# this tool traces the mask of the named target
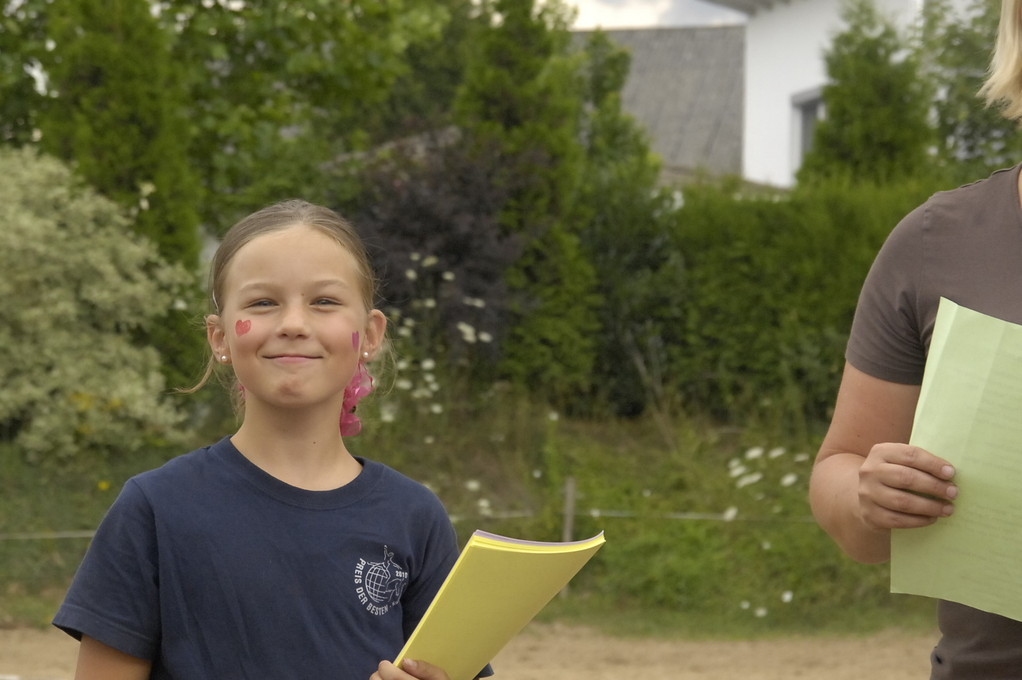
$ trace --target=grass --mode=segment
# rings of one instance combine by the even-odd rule
[[[554,599],[539,618],[589,625],[615,635],[710,637],[718,638],[827,633],[854,634],[894,627],[924,631],[933,627],[933,606],[926,600],[888,594],[886,568],[849,562],[809,519],[805,494],[814,443],[807,435],[789,441],[765,427],[721,428],[708,421],[679,417],[666,429],[663,421],[573,421],[505,395],[494,394],[466,406],[445,408],[440,418],[433,410],[402,405],[403,421],[385,422],[368,413],[366,433],[351,444],[356,453],[386,462],[433,487],[457,519],[456,528],[463,539],[476,528],[537,540],[560,540],[563,529],[565,480],[573,477],[578,489],[574,537],[606,531],[608,544],[572,583],[568,597]],[[59,465],[32,465],[9,450],[0,450],[1,534],[94,528],[124,481],[136,472],[158,465],[171,454],[157,451],[144,458],[63,462]],[[0,540],[0,626],[47,624],[88,544],[84,539]]]

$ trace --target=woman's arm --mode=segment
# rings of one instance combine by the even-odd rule
[[[810,502],[817,521],[848,555],[857,561],[871,563],[887,561],[890,556],[890,529],[926,526],[951,513],[957,488],[951,481],[955,471],[948,462],[924,450],[907,445],[921,387],[888,382],[868,375],[846,363],[831,425],[817,456],[810,484]]]
[[[149,680],[151,668],[151,662],[124,653],[88,636],[82,636],[76,668],[75,680]]]

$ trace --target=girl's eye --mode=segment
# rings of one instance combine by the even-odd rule
[[[330,298],[319,298],[314,301],[314,304],[318,306],[331,305],[337,305],[341,304],[338,300]]]
[[[256,300],[248,304],[249,307],[268,307],[274,305],[273,301],[265,299],[260,300]]]

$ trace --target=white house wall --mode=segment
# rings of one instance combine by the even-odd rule
[[[801,155],[798,134],[799,121],[793,103],[793,97],[822,88],[826,79],[824,56],[834,35],[841,30],[841,0],[794,0],[784,2],[750,16],[746,28],[743,176],[753,182],[782,187],[793,186]],[[918,14],[918,0],[876,0],[879,10],[903,25]]]

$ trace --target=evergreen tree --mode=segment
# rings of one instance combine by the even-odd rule
[[[163,257],[196,273],[201,242],[197,214],[199,194],[188,164],[188,132],[182,110],[184,97],[176,67],[171,59],[167,39],[151,13],[147,0],[74,0],[46,13],[50,46],[41,63],[46,75],[48,96],[39,117],[42,149],[68,162],[93,188],[126,208],[133,217],[133,228],[155,244]],[[174,386],[190,385],[200,364],[205,344],[192,325],[199,312],[197,287],[193,287],[164,312],[164,322],[148,329],[146,338],[162,352],[167,380]]]
[[[522,256],[507,274],[511,294],[509,330],[504,347],[503,370],[518,383],[544,392],[556,402],[566,403],[591,387],[597,333],[595,272],[581,249],[572,210],[578,198],[582,155],[579,139],[583,100],[577,59],[568,55],[570,14],[557,1],[538,5],[531,0],[497,0],[493,4],[494,25],[481,36],[456,101],[459,122],[485,149],[494,144],[500,149],[501,164],[496,178],[509,197],[500,219],[503,228],[526,239]]]
[[[822,92],[826,115],[817,128],[812,149],[806,156],[798,175],[799,182],[816,181],[830,177],[844,177],[854,180],[887,181],[921,172],[928,167],[928,150],[934,140],[929,120],[930,90],[921,74],[917,52],[911,50],[892,22],[880,14],[871,0],[849,0],[841,12],[846,28],[835,37],[825,56],[829,81]]]
[[[635,415],[649,409],[661,416],[668,410],[672,389],[667,349],[681,342],[685,290],[682,254],[670,242],[675,220],[674,199],[671,189],[658,187],[659,163],[652,155],[647,137],[637,122],[623,111],[621,95],[629,69],[629,55],[602,32],[595,32],[585,46],[586,113],[582,137],[585,149],[582,195],[576,210],[583,225],[580,235],[583,248],[595,268],[602,302],[599,314],[603,331],[593,374],[599,395],[619,414]]]

